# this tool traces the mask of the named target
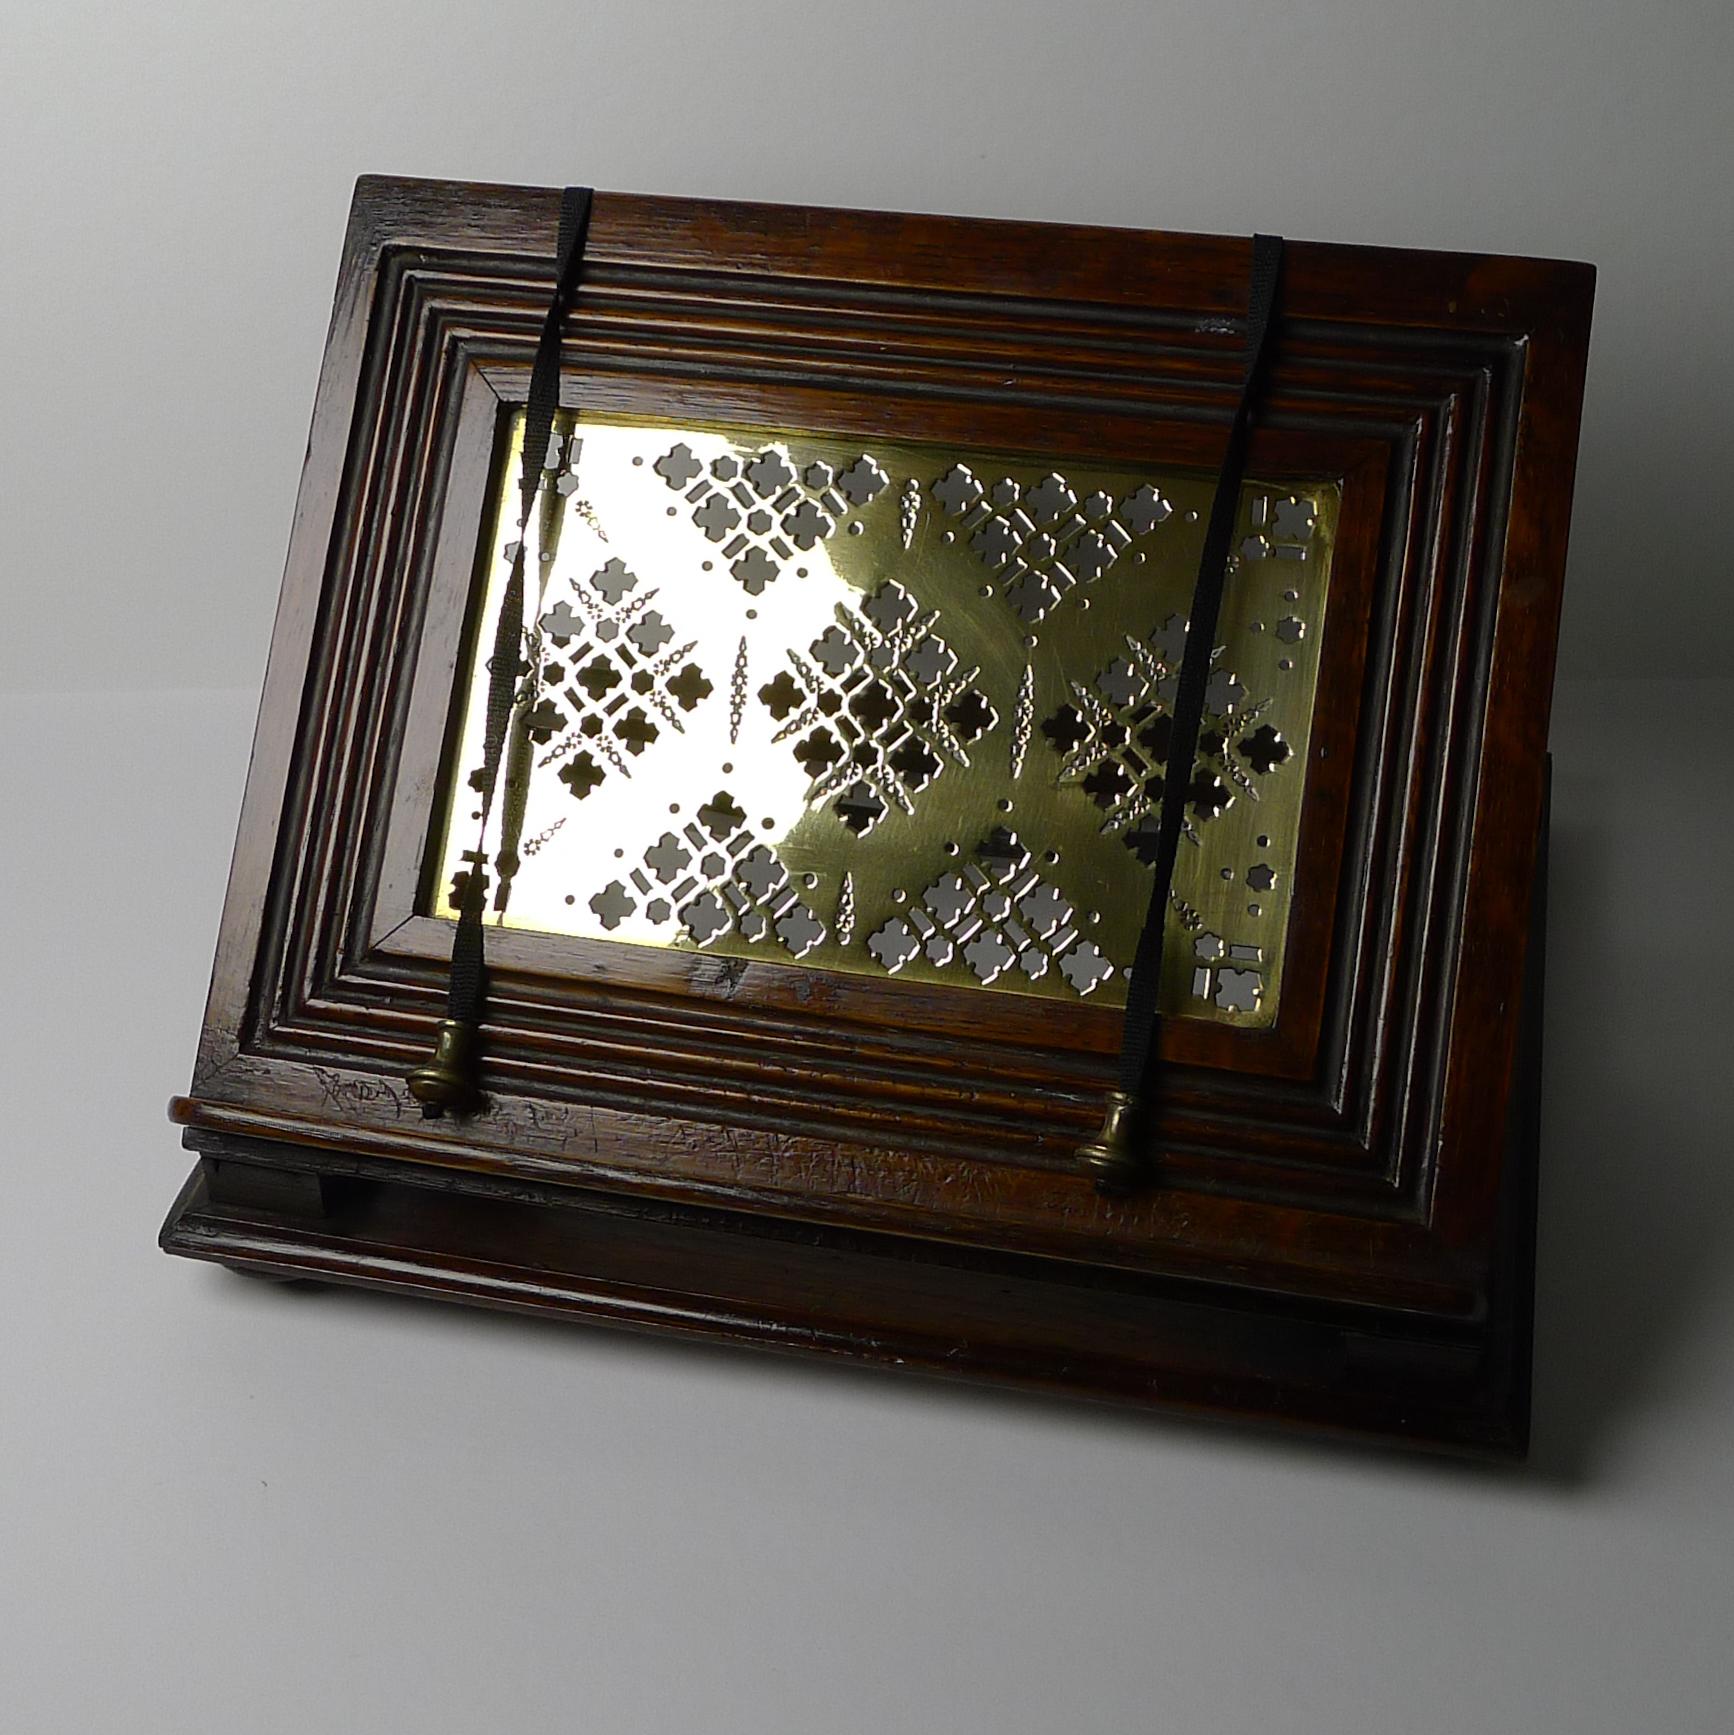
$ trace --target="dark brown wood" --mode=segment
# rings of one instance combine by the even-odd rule
[[[823,1320],[827,1347],[951,1342],[918,1295],[966,1320],[982,1378],[1027,1357],[1034,1382],[1488,1446],[1516,1440],[1514,1376],[1476,1397],[1444,1364],[1509,1343],[1527,1279],[1508,1249],[1532,1142],[1516,1045],[1543,794],[1546,720],[1594,273],[1579,264],[1291,244],[1272,387],[1250,460],[1259,475],[1340,475],[1344,494],[1282,1008],[1268,1033],[1171,1021],[1157,1186],[1125,1201],[1099,1198],[1069,1161],[1111,1078],[1118,1015],[779,967],[503,931],[492,942],[485,1113],[460,1121],[422,1121],[402,1084],[439,1019],[451,930],[417,904],[500,405],[521,398],[550,279],[556,192],[367,179],[357,187],[193,1088],[173,1109],[204,1161],[366,1177],[317,1232],[200,1182],[166,1232],[173,1250],[385,1283],[417,1246],[442,1273],[405,1286],[779,1341]],[[1212,467],[1232,405],[1249,244],[1237,240],[598,195],[585,283],[567,336],[564,393],[587,408]],[[1322,1344],[1301,1325],[1350,1312],[1348,1342],[1382,1342],[1400,1427],[1301,1366]],[[799,1245],[860,1288],[857,1314],[779,1292],[771,1273]],[[516,1234],[555,1251],[559,1281],[496,1284],[469,1267]],[[611,1284],[662,1291],[674,1250],[702,1302],[688,1316],[603,1303]],[[1001,1277],[1034,1285],[995,1335],[980,1316]],[[594,1216],[616,1225],[614,1276],[585,1266]]]
[[[1539,914],[1524,996],[1522,1089],[1513,1101],[1488,1317],[1470,1324],[1318,1304],[1259,1308],[1221,1285],[1167,1283],[1105,1270],[561,1186],[551,1186],[225,1135],[189,1133],[188,1144],[204,1154],[162,1230],[166,1250],[279,1280],[325,1280],[650,1331],[1162,1410],[1266,1420],[1479,1456],[1521,1455],[1529,1439],[1528,1366],[1543,949]],[[320,1186],[319,1210],[271,1181]]]

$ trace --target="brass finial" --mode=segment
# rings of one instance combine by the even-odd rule
[[[1094,1139],[1080,1146],[1076,1154],[1078,1165],[1093,1178],[1099,1192],[1114,1194],[1130,1191],[1142,1176],[1142,1164],[1132,1146],[1132,1125],[1136,1100],[1126,1092],[1115,1090],[1109,1093],[1107,1110],[1102,1127]]]
[[[447,1018],[440,1023],[433,1052],[429,1059],[409,1074],[408,1083],[411,1094],[431,1113],[459,1112],[473,1105],[479,1095],[475,1075],[475,1026]]]

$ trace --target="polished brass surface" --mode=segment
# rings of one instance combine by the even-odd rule
[[[1109,1194],[1120,1194],[1131,1190],[1142,1176],[1143,1166],[1133,1148],[1132,1125],[1135,1107],[1134,1098],[1116,1089],[1109,1093],[1103,1125],[1094,1139],[1079,1147],[1075,1157],[1079,1166],[1092,1177],[1099,1191]]]
[[[454,919],[463,875],[483,867],[490,921],[538,931],[1039,996],[1120,1003],[1146,906],[1168,719],[1214,476],[770,430],[584,420],[556,429],[531,534],[523,671],[495,813],[481,841],[475,792],[494,621],[509,565],[521,420],[501,442],[479,624],[461,674],[463,710],[428,907]],[[1162,1005],[1170,1013],[1257,1028],[1276,1017],[1339,485],[1246,484],[1174,892]]]
[[[429,1110],[459,1112],[472,1106],[478,1094],[475,1066],[476,1031],[472,1025],[449,1019],[439,1025],[434,1049],[428,1060],[411,1072],[407,1081],[412,1096]]]

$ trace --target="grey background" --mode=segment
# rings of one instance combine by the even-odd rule
[[[851,1735],[851,1731],[1504,1732],[1724,1732],[1734,1720],[1734,1332],[1728,721],[1729,72],[1734,10],[1718,3],[1297,3],[997,5],[0,5],[1,377],[0,815],[7,986],[0,1022],[0,1731],[586,1730],[605,1735]],[[529,181],[1567,255],[1602,268],[1559,697],[1535,1464],[1507,1474],[1028,1402],[351,1295],[286,1293],[159,1257],[152,1235],[187,1165],[161,1110],[189,1068],[350,185],[363,170]],[[104,1086],[65,1083],[95,1043]]]
[[[1573,594],[1561,665],[1568,674],[1721,673],[1734,633],[1725,493],[1734,467],[1730,84],[1734,10],[1725,0],[1228,0],[1185,6],[1125,0],[817,3],[541,4],[108,4],[7,0],[0,152],[9,193],[0,274],[11,414],[0,429],[0,475],[17,503],[0,536],[16,572],[64,573],[70,553],[106,628],[79,649],[89,679],[220,685],[260,670],[351,186],[366,171],[1160,227],[1587,258],[1601,271],[1574,530]],[[65,677],[38,648],[52,628],[53,586],[24,594],[0,649],[4,684],[49,688]],[[81,464],[54,433],[60,405],[77,405]]]

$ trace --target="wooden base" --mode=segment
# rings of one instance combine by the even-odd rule
[[[1506,1150],[1500,1268],[1488,1319],[1455,1326],[1385,1311],[1322,1307],[1221,1285],[1162,1283],[1053,1260],[980,1254],[930,1242],[652,1202],[578,1188],[537,1185],[198,1131],[183,1136],[201,1156],[160,1237],[165,1250],[275,1277],[322,1279],[408,1293],[1156,1408],[1271,1421],[1481,1455],[1521,1456],[1527,1444],[1543,933],[1539,894],[1527,986],[1522,1064]]]

